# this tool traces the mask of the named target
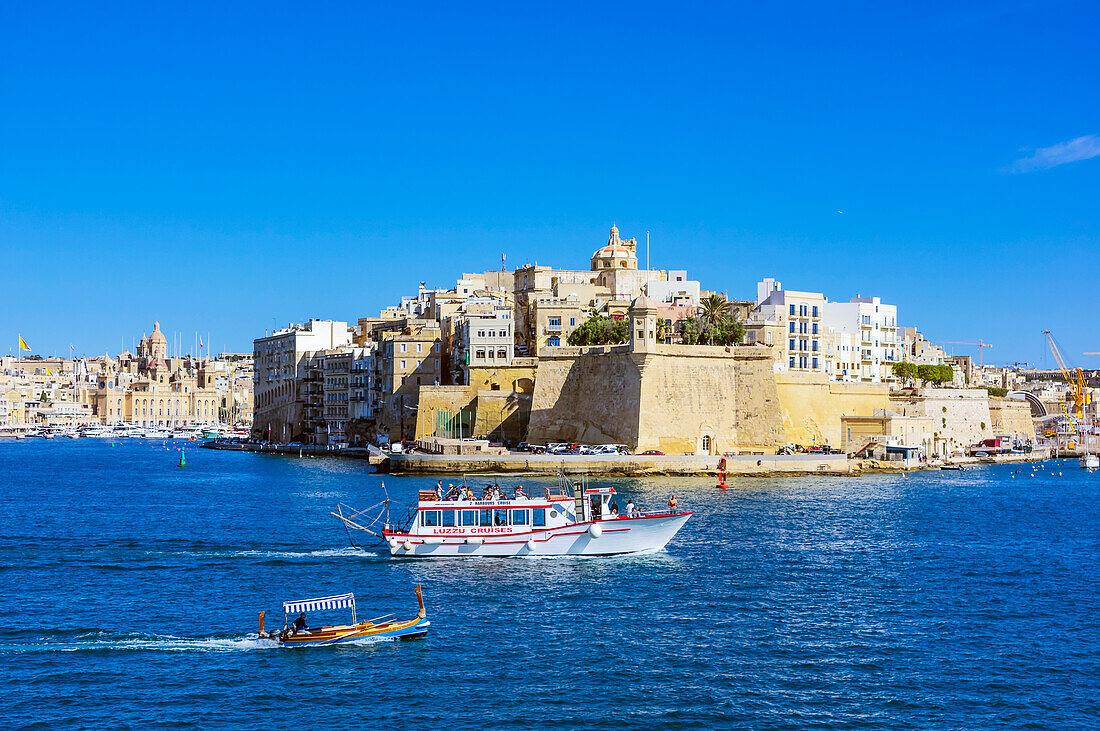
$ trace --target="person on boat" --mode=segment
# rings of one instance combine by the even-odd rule
[[[301,613],[298,618],[295,619],[292,625],[293,632],[296,634],[307,629],[308,629],[304,613]]]
[[[443,484],[442,480],[438,481],[435,489],[437,500],[441,501],[444,500]]]
[[[636,517],[636,509],[632,499],[628,499],[626,506],[626,513],[627,517]]]
[[[500,490],[499,483],[493,486],[491,495],[491,499],[496,500],[502,500],[502,494]]]
[[[612,518],[618,518],[618,507],[616,502],[613,499],[610,504],[610,513]]]
[[[678,506],[678,502],[674,494],[669,497],[668,506],[670,510],[675,511]]]
[[[514,499],[519,500],[523,499],[527,499],[527,495],[525,493],[522,485],[518,485],[515,490],[514,495]]]

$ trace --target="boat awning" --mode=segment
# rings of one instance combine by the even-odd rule
[[[287,602],[283,604],[285,614],[310,612],[330,609],[355,608],[355,598],[353,593],[348,594]]]

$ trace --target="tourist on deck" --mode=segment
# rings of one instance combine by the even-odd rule
[[[500,490],[499,484],[495,484],[493,488],[492,493],[492,500],[502,500],[502,494]]]
[[[616,502],[613,499],[610,504],[610,513],[612,518],[618,518],[618,507]]]
[[[442,480],[437,482],[435,490],[437,500],[441,501],[444,500],[445,494],[444,496],[443,485]]]
[[[527,495],[525,493],[522,485],[518,485],[515,490],[514,495],[514,499],[519,500],[523,500],[527,499]]]
[[[636,517],[636,509],[632,499],[628,499],[626,506],[626,516],[631,518]]]
[[[668,506],[671,511],[676,511],[678,506],[678,502],[674,494],[669,497]]]

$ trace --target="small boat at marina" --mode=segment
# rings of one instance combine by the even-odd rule
[[[394,615],[390,614],[363,621],[357,621],[355,596],[351,593],[340,595],[283,602],[284,624],[280,630],[267,632],[264,628],[265,612],[259,612],[259,634],[261,638],[275,640],[285,647],[323,646],[352,643],[370,638],[389,638],[410,639],[426,636],[430,622],[427,618],[420,584],[415,588],[419,609],[415,618],[408,620],[391,619]],[[325,625],[313,628],[307,626],[303,618],[306,613],[347,608],[351,609],[351,624]],[[302,615],[301,620],[292,620],[291,615]]]
[[[421,558],[486,556],[491,557],[564,556],[578,555],[597,556],[650,552],[662,549],[688,521],[692,512],[674,510],[651,514],[635,511],[633,515],[618,515],[611,507],[616,491],[610,487],[589,487],[586,479],[573,480],[560,473],[556,494],[547,486],[544,497],[528,497],[519,490],[511,498],[499,493],[494,499],[475,500],[467,487],[454,499],[442,499],[433,491],[420,491],[417,505],[404,525],[390,524],[388,498],[385,502],[385,523],[378,533],[361,516],[371,509],[357,511],[340,504],[333,514],[348,528],[365,531],[383,541],[392,556]]]
[[[940,469],[946,471],[963,471],[966,469],[961,465],[941,465]]]

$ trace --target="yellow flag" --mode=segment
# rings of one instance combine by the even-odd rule
[[[52,376],[52,374],[49,368],[47,368],[47,374],[48,376]]]
[[[19,346],[21,350],[29,351],[30,347],[26,343],[24,339],[19,335]]]

